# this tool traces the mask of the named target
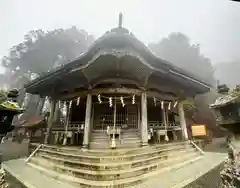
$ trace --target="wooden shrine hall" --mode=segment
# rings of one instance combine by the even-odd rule
[[[192,98],[198,95],[209,91],[210,86],[196,78],[187,72],[162,59],[157,57],[140,41],[130,32],[126,29],[122,27],[122,22],[120,18],[119,26],[107,32],[92,44],[88,51],[75,60],[57,68],[35,79],[26,86],[26,91],[31,94],[38,95],[42,98],[39,103],[43,107],[48,105],[50,114],[44,140],[45,144],[76,145],[82,145],[86,148],[113,148],[146,146],[150,143],[168,142],[188,139],[188,134],[182,101],[185,98]]]

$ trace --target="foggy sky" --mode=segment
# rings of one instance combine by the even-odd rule
[[[39,29],[48,30],[56,28],[64,28],[76,25],[78,28],[83,29],[97,37],[103,34],[107,30],[117,26],[118,20],[118,13],[123,11],[123,25],[135,34],[141,40],[146,44],[159,40],[172,32],[182,32],[188,35],[191,39],[193,43],[200,43],[202,53],[206,56],[210,57],[213,63],[228,61],[235,61],[240,59],[240,3],[231,2],[230,0],[0,0],[0,28],[0,57],[6,55],[9,48],[16,44],[22,42],[24,34],[30,30],[35,29]]]

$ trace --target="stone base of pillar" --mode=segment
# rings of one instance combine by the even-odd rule
[[[61,145],[66,146],[67,144],[67,137],[65,136],[63,140],[63,144]]]
[[[141,146],[144,147],[148,146],[148,143],[147,142],[143,142],[142,141]]]
[[[82,149],[88,149],[90,147],[86,144],[83,144]]]

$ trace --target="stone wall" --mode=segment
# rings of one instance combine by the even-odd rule
[[[8,187],[6,188],[28,188],[22,184],[22,183],[9,173],[10,172],[5,171],[5,176],[4,178],[8,185]]]
[[[5,140],[4,143],[0,144],[0,152],[2,156],[2,161],[5,161],[20,158],[28,156],[29,152],[28,150],[29,146],[29,142],[24,140],[22,143],[14,142],[10,140]]]
[[[223,169],[224,167],[224,163],[222,163],[210,171],[186,186],[183,188],[219,188],[221,183],[221,177],[220,173]]]
[[[238,153],[234,153],[234,151],[231,152],[233,153],[229,152],[228,159],[225,164],[223,171],[221,173],[222,184],[221,187],[226,188],[239,188],[240,186],[240,152]]]

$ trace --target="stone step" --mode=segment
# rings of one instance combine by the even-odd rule
[[[95,136],[102,135],[106,135],[107,137],[107,133],[105,132],[93,132],[90,134]]]
[[[140,138],[140,136],[132,134],[127,135],[123,134],[122,136],[121,134],[121,138],[129,138],[127,137],[134,138]]]
[[[106,140],[107,141],[100,141],[102,142],[96,141],[91,141],[89,144],[89,148],[92,149],[110,149],[110,141]]]
[[[120,140],[116,139],[116,148],[133,148],[140,147],[141,143],[140,139],[139,141],[127,141],[121,142]],[[89,145],[89,148],[92,149],[110,149],[111,147],[111,141],[91,141]]]
[[[97,171],[101,170],[102,171],[108,170],[115,171],[132,168],[139,167],[145,165],[151,164],[153,162],[157,160],[164,160],[169,159],[173,157],[179,156],[179,153],[183,154],[196,152],[195,148],[190,148],[188,149],[183,149],[175,150],[171,152],[164,152],[158,155],[154,156],[150,156],[149,158],[145,158],[136,160],[126,161],[116,161],[118,162],[110,161],[111,162],[103,161],[99,162],[101,163],[91,162],[86,162],[80,161],[77,159],[71,159],[59,156],[56,157],[51,155],[43,154],[39,153],[35,156],[38,157],[60,164],[66,166],[78,168],[89,170],[93,170]]]
[[[185,146],[189,146],[189,142],[185,141],[181,141],[183,142],[174,142],[161,144],[157,144],[149,146],[147,146],[139,148],[131,148],[112,150],[114,149],[94,149],[82,150],[82,149],[78,147],[66,146],[46,145],[44,145],[44,149],[47,149],[55,151],[67,153],[71,153],[97,156],[107,156],[120,155],[125,154],[123,155],[131,154],[144,153],[145,150],[150,151],[164,149],[174,147]],[[34,144],[30,144],[33,145],[36,147],[40,146],[35,144]]]
[[[130,160],[130,161],[139,159],[148,158],[151,156],[156,156],[164,152],[169,152],[175,150],[191,148],[193,147],[191,145],[187,145],[179,144],[180,145],[175,145],[169,146],[165,148],[159,147],[161,148],[155,147],[150,147],[140,150],[136,150],[132,152],[128,152],[118,155],[115,153],[109,154],[111,153],[106,153],[107,155],[100,156],[96,155],[87,155],[87,151],[86,153],[82,152],[67,152],[54,150],[47,148],[41,148],[38,152],[43,153],[54,156],[59,156],[71,159],[76,159],[76,158],[81,161],[89,162],[112,161],[116,162],[117,161],[121,161],[125,160],[126,161]]]
[[[119,138],[123,141],[141,141],[141,139],[137,137],[128,137],[124,138]]]
[[[126,133],[137,133],[141,131],[138,129],[122,129],[121,132]],[[102,130],[103,129],[96,129],[98,130],[94,129],[96,130],[92,130],[92,133],[106,133],[106,129]]]
[[[196,157],[200,155],[197,153],[188,153],[184,152],[186,153],[181,153],[181,155],[175,156],[173,155],[171,159],[160,160],[156,160],[153,162],[147,165],[143,165],[139,167],[131,168],[115,171],[109,170],[101,171],[97,171],[89,170],[73,167],[68,167],[64,165],[60,165],[45,159],[41,158],[35,158],[30,162],[41,166],[42,166],[46,168],[50,168],[58,172],[65,173],[69,173],[73,175],[75,177],[82,178],[90,180],[97,180],[101,181],[108,180],[117,180],[122,179],[129,178],[142,175],[142,174],[151,172],[152,171],[168,166],[176,164],[185,160],[188,160]]]
[[[140,134],[138,133],[122,133],[121,136],[125,137],[129,136],[133,136],[140,137]]]
[[[97,133],[92,132],[91,135],[94,136],[105,136],[103,135],[107,136],[107,133],[105,132],[95,132]]]
[[[109,141],[109,138],[107,137],[98,137],[100,138],[96,137],[92,137],[91,141]]]
[[[115,141],[116,143],[116,148],[132,148],[139,147],[141,144],[141,140],[139,139],[123,139],[119,140],[117,137]],[[111,142],[112,144],[111,140],[106,139],[102,140],[96,139],[94,138],[89,144],[90,149],[110,149],[111,147]]]
[[[93,136],[92,135],[91,140],[109,140],[112,139],[107,136]],[[120,139],[137,139],[140,140],[140,137],[138,136],[121,136]],[[119,139],[118,137],[115,139]]]
[[[92,133],[105,133],[107,131],[104,129],[94,129],[93,128]]]
[[[86,188],[84,187],[99,188],[104,188],[109,187],[114,188],[125,187],[134,186],[146,181],[147,180],[167,171],[171,171],[179,169],[182,167],[201,159],[202,157],[201,155],[200,157],[196,157],[192,159],[185,159],[185,161],[181,163],[179,163],[175,165],[169,166],[152,171],[148,173],[143,174],[139,176],[128,178],[117,180],[103,181],[89,180],[81,178],[74,177],[70,172],[67,176],[67,174],[57,173],[56,171],[36,165],[30,163],[28,164],[34,168],[35,168],[53,178],[61,181],[66,182],[77,187],[81,187]]]
[[[100,139],[98,140],[104,139],[108,140],[109,138],[110,137],[103,135],[105,136],[93,136],[92,135],[91,140],[94,139]]]

